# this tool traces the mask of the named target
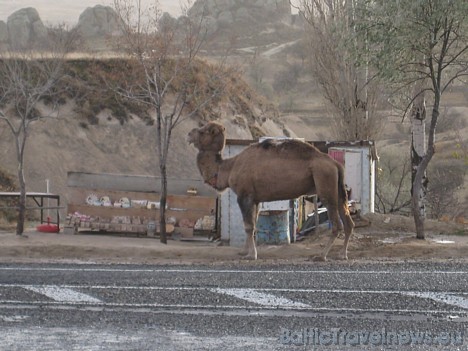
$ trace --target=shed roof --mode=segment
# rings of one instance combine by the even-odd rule
[[[67,183],[67,187],[82,187],[100,189],[128,191],[143,192],[160,192],[161,186],[160,182],[161,178],[147,175],[136,175],[118,174],[100,173],[78,172],[68,172]],[[188,189],[192,188],[196,188],[199,196],[217,197],[216,191],[205,184],[202,180],[196,179],[177,179],[172,177],[168,179],[168,194],[181,195],[186,194]]]
[[[317,147],[321,151],[327,153],[329,148],[338,147],[344,148],[349,147],[366,147],[370,148],[371,153],[373,161],[378,159],[375,145],[375,141],[371,140],[360,140],[358,141],[305,141],[308,143]],[[250,145],[259,141],[258,139],[226,139],[226,145],[242,146],[246,146]]]

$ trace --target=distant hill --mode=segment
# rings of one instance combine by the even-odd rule
[[[288,0],[260,0],[256,1],[236,0],[197,0],[187,14],[193,18],[203,17],[204,26],[208,34],[208,42],[211,49],[223,47],[227,44],[238,48],[247,46],[268,45],[274,42],[289,40],[297,36],[298,28],[298,16],[291,15],[291,7]],[[32,47],[44,47],[48,40],[48,31],[41,19],[40,15],[35,8],[30,7],[16,11],[9,16],[6,23],[0,20],[0,49],[18,49]],[[77,26],[84,40],[88,45],[88,49],[97,50],[108,50],[112,48],[106,39],[120,34],[117,15],[111,6],[97,5],[86,9],[80,14]],[[171,21],[184,21],[183,17],[173,18],[170,14],[166,13],[162,16]]]

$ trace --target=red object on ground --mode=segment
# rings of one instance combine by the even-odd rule
[[[60,230],[59,226],[55,224],[50,224],[50,217],[47,217],[47,224],[43,224],[39,225],[36,227],[37,231],[41,232],[50,233],[58,233]]]

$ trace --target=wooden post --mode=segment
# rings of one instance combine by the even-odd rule
[[[318,197],[317,195],[313,195],[313,199],[315,215],[315,231],[316,235],[318,233],[319,223],[318,203]]]

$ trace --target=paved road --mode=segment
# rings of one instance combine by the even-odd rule
[[[0,264],[0,350],[289,350],[468,350],[468,335],[464,335],[468,326],[468,264],[452,263],[348,264],[336,263],[297,265],[270,265],[244,263],[238,266],[27,265]]]

